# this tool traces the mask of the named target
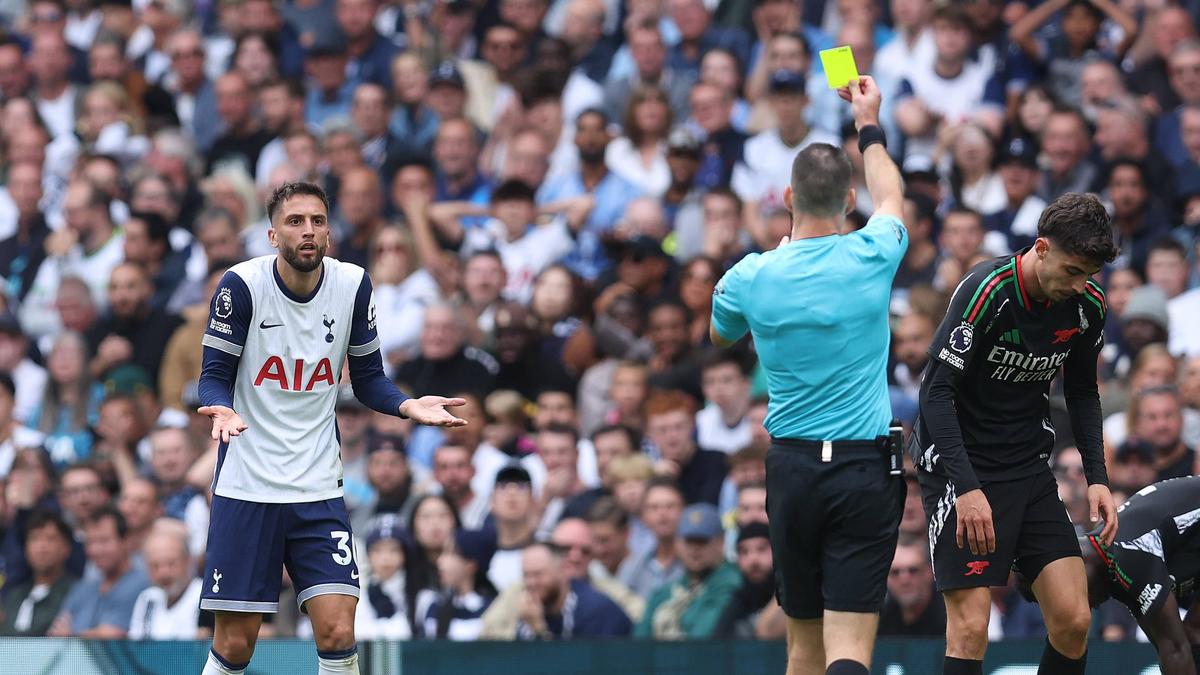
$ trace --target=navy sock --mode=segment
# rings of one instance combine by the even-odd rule
[[[947,656],[944,658],[943,675],[983,675],[983,660],[963,659]]]
[[[868,675],[869,671],[866,666],[856,661],[848,659],[840,659],[827,666],[826,675]]]
[[[1078,659],[1073,659],[1064,655],[1054,648],[1047,638],[1038,671],[1039,675],[1084,675],[1086,664],[1086,652]]]

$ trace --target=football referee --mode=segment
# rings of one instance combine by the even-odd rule
[[[726,347],[750,332],[768,379],[770,403],[765,425],[773,439],[767,459],[769,533],[774,557],[779,601],[788,618],[788,674],[867,675],[904,500],[904,479],[891,475],[887,437],[891,415],[885,372],[889,348],[889,304],[893,277],[907,248],[908,234],[900,219],[903,200],[901,175],[887,152],[885,135],[877,124],[882,95],[871,77],[863,77],[838,93],[851,104],[864,158],[867,187],[877,210],[862,230],[849,232],[844,219],[856,206],[849,159],[841,149],[827,144],[812,144],[797,154],[785,198],[792,212],[792,231],[773,252],[748,255],[728,271],[716,286],[712,307],[711,340]]]

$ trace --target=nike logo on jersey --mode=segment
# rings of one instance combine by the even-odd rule
[[[279,327],[283,325],[282,323],[272,324],[268,324],[264,321],[260,322],[260,329],[266,330],[272,328]]]
[[[353,570],[350,575],[352,580],[358,580],[360,577],[359,573],[357,570]]]

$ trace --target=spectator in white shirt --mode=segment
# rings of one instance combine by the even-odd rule
[[[155,522],[142,547],[147,572],[152,585],[141,592],[135,602],[130,624],[129,637],[133,639],[176,640],[195,640],[198,634],[199,602],[202,580],[195,576],[195,566],[188,548],[188,530],[181,521],[170,518],[162,518]]]
[[[657,197],[662,195],[669,187],[671,179],[670,170],[666,160],[666,139],[672,123],[672,114],[666,95],[661,89],[651,86],[639,86],[632,92],[624,114],[623,122],[624,134],[610,142],[605,151],[605,162],[609,170],[633,184],[640,186],[645,193]]]
[[[731,454],[749,445],[751,440],[751,426],[746,415],[750,405],[750,382],[742,357],[737,353],[726,351],[713,352],[702,366],[701,383],[707,405],[696,414],[697,442],[701,447]]]

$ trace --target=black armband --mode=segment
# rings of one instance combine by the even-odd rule
[[[871,145],[878,143],[883,145],[886,150],[887,144],[886,134],[883,129],[876,125],[867,125],[859,130],[858,146],[861,153],[865,153],[865,150]]]

